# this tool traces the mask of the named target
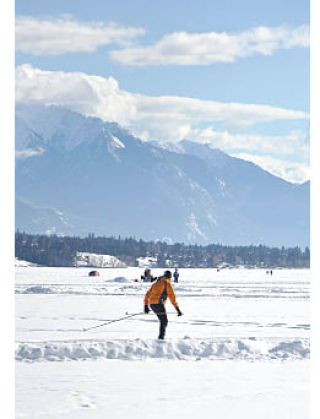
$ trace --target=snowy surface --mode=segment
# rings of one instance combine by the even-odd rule
[[[15,258],[15,267],[33,267],[38,266],[37,264],[23,260],[21,260],[17,258]]]
[[[89,268],[51,268],[29,267],[16,267],[16,388],[17,418],[126,418],[130,408],[130,418],[194,417],[200,407],[204,409],[202,417],[231,418],[308,418],[309,352],[309,282],[310,274],[308,270],[274,270],[273,276],[267,275],[265,270],[248,270],[180,269],[180,283],[173,284],[183,316],[177,317],[173,308],[168,301],[169,323],[166,342],[157,342],[158,322],[154,314],[136,316],[88,331],[83,330],[134,313],[141,312],[143,308],[143,297],[150,284],[133,281],[142,274],[141,268],[113,269],[99,269],[100,277],[88,277]],[[157,276],[162,270],[153,269],[152,273]],[[180,403],[187,398],[188,404]]]

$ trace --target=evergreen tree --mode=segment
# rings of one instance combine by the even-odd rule
[[[294,268],[310,268],[310,250],[308,246],[302,251],[299,247],[289,248],[271,248],[263,245],[255,246],[227,246],[216,244],[211,244],[207,246],[193,245],[186,245],[179,243],[170,245],[164,242],[144,241],[133,238],[98,237],[91,233],[86,237],[60,237],[56,235],[33,235],[17,231],[15,237],[15,250],[17,258],[46,266],[74,266],[76,252],[84,252],[113,255],[123,261],[129,266],[137,266],[137,257],[153,257],[157,259],[159,267],[166,267],[168,259],[168,266],[187,267],[216,267],[224,263],[234,266],[238,265],[271,268],[279,267]]]

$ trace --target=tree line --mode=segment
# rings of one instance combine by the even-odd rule
[[[76,252],[85,252],[112,255],[118,258],[130,266],[138,266],[138,257],[150,257],[155,258],[158,267],[205,267],[238,266],[274,268],[278,267],[287,268],[310,268],[310,251],[307,246],[304,250],[299,247],[285,248],[270,247],[262,245],[254,246],[230,246],[218,244],[203,245],[188,245],[181,243],[170,244],[159,241],[147,241],[130,238],[96,236],[90,233],[87,237],[74,237],[51,235],[30,234],[18,231],[15,235],[15,254],[17,258],[45,266],[75,266]]]

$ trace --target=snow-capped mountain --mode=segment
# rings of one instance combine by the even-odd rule
[[[140,238],[205,243],[216,242],[232,244],[307,245],[309,241],[309,184],[295,185],[274,176],[252,163],[238,159],[204,145],[183,141],[170,150],[139,140],[114,123],[106,123],[96,118],[90,118],[62,108],[33,105],[19,105],[16,110],[16,228],[30,232],[54,232],[64,234],[86,234],[90,232],[107,235],[134,236]]]

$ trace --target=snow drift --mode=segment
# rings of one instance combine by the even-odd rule
[[[39,265],[28,261],[22,260],[16,257],[15,260],[15,267],[36,267],[41,265]]]
[[[164,341],[135,339],[136,340],[125,340],[99,341],[81,340],[70,342],[53,342],[19,343],[16,349],[16,360],[29,362],[40,361],[51,361],[82,360],[103,358],[107,359],[130,360],[153,359],[200,360],[205,359],[216,360],[231,359],[252,360],[292,360],[309,358],[309,339],[297,339],[251,338],[235,339],[231,338],[205,339],[193,339],[186,337],[182,339]]]

